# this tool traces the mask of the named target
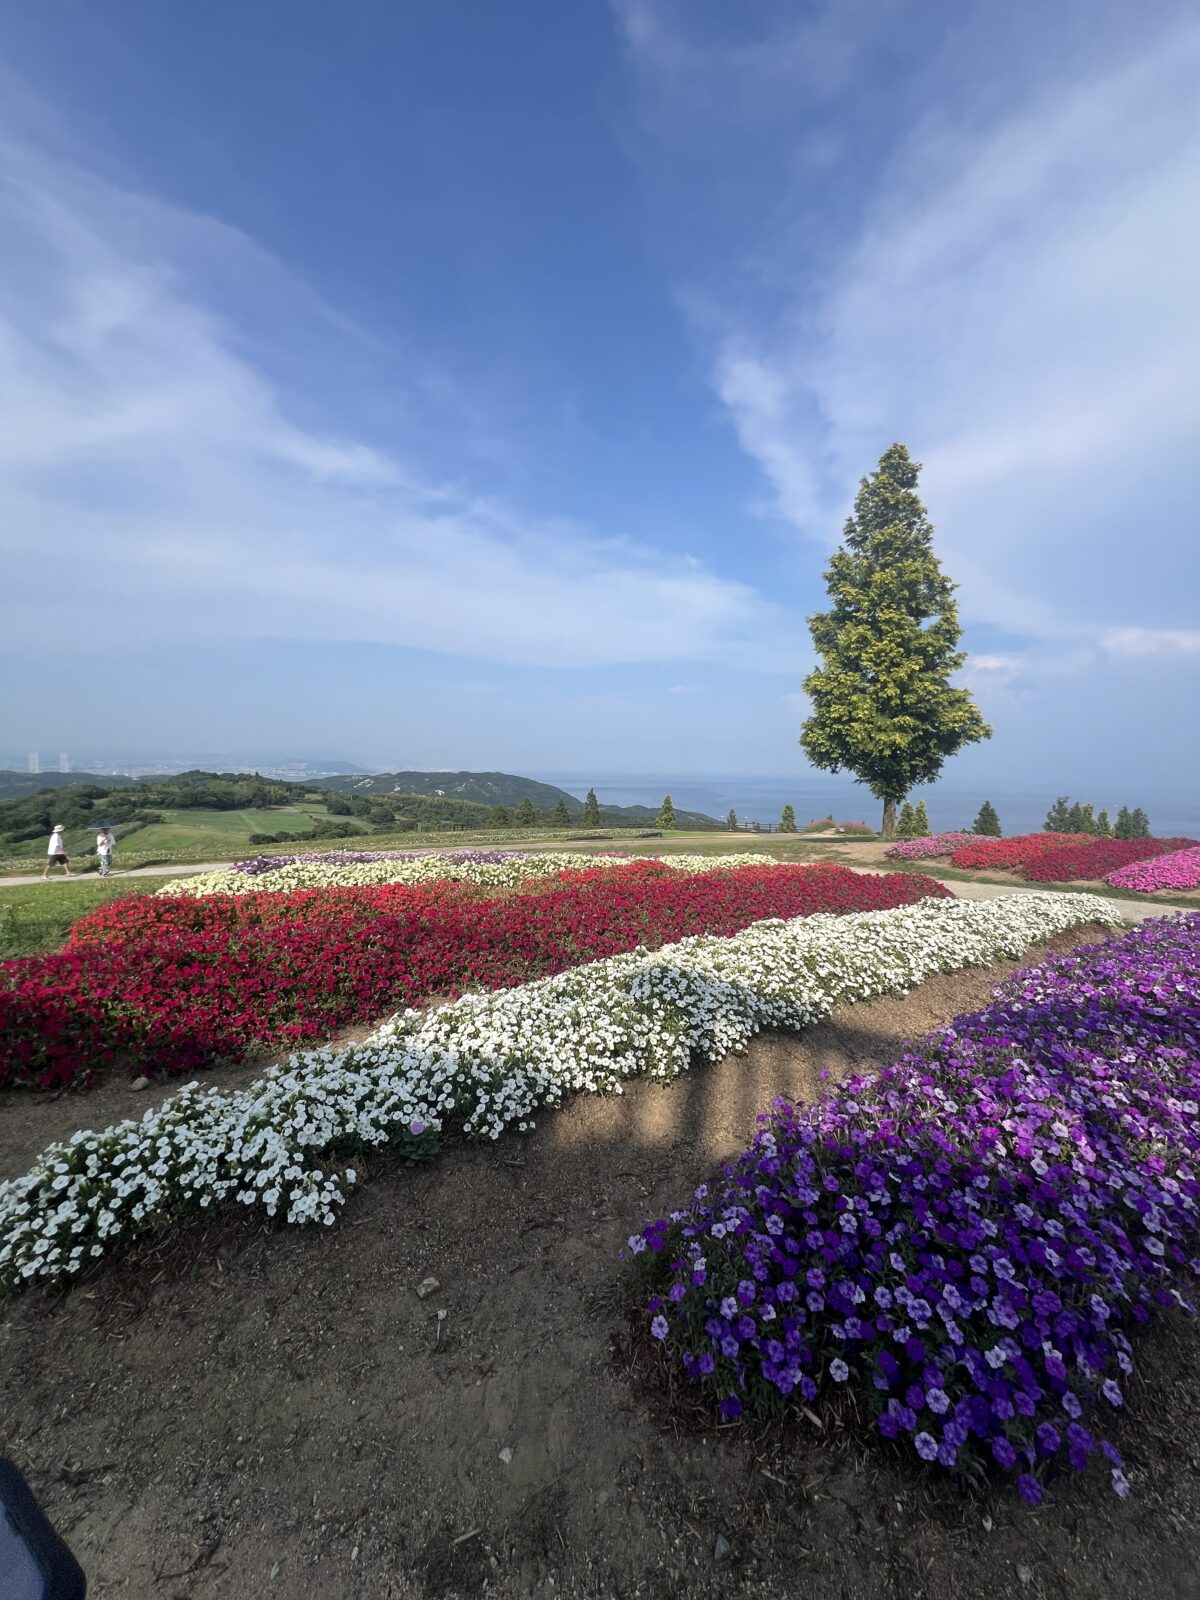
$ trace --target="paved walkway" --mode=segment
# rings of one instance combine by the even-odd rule
[[[161,864],[122,870],[117,868],[109,875],[114,879],[148,876],[187,876],[229,868],[230,861],[193,864],[189,863]],[[99,875],[96,871],[74,872],[68,880],[57,868],[47,881],[52,883],[98,881]],[[43,882],[41,874],[23,876],[0,876],[0,888],[28,885]]]

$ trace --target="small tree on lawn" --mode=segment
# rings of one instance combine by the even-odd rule
[[[497,805],[492,808],[489,818],[489,825],[496,828],[502,828],[510,826],[511,819],[509,811],[504,805]]]
[[[1147,813],[1139,806],[1130,815],[1130,837],[1137,839],[1150,838],[1150,826]]]
[[[560,798],[554,807],[551,817],[551,825],[555,828],[568,828],[570,824],[570,816],[564,800]]]
[[[737,816],[735,811],[731,809],[728,813],[726,821],[727,831],[732,832],[737,831],[739,826]]]
[[[814,766],[835,773],[847,768],[883,803],[883,837],[895,837],[897,805],[914,786],[934,780],[948,757],[991,734],[968,690],[950,682],[965,662],[952,582],[943,574],[932,548],[932,527],[915,489],[920,468],[901,443],[886,450],[873,474],[863,479],[839,548],[824,574],[832,607],[809,618],[810,633],[821,663],[803,683],[814,709],[803,726],[800,743]]]
[[[918,801],[914,811],[913,829],[912,838],[925,838],[931,836],[931,829],[925,802],[923,799]]]
[[[783,806],[778,831],[782,833],[793,833],[797,832],[796,818],[793,806],[789,803]]]
[[[901,807],[895,829],[896,838],[909,839],[914,837],[915,815],[913,805],[905,799]]]
[[[600,813],[596,794],[594,789],[589,789],[586,796],[582,816],[583,826],[594,827],[600,824]]]
[[[1101,809],[1096,818],[1096,832],[1099,837],[1109,838],[1113,837],[1113,828],[1106,809]]]
[[[1045,820],[1044,830],[1051,832],[1070,832],[1070,807],[1069,796],[1062,795],[1057,798],[1049,811]]]
[[[533,827],[537,821],[536,813],[531,799],[527,795],[520,803],[515,814],[515,821],[518,827]]]
[[[667,794],[664,799],[656,820],[656,825],[660,828],[667,830],[674,830],[678,826],[676,816],[671,797]]]

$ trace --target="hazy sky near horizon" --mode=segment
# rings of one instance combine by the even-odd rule
[[[896,438],[924,463],[921,486],[966,626],[967,676],[997,736],[947,769],[947,779],[1066,788],[1135,773],[1155,793],[1195,787],[1200,656],[1200,21],[1193,5],[969,0],[633,0],[432,5],[263,0],[254,6],[0,2],[0,747],[315,754],[389,767],[798,773],[806,627],[858,479]]]

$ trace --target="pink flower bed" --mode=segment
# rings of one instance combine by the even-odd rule
[[[976,840],[978,836],[969,831],[959,830],[921,838],[900,840],[888,848],[885,853],[889,857],[902,860],[916,860],[950,856],[957,850]]]
[[[1194,846],[1120,867],[1108,874],[1104,881],[1114,887],[1149,893],[1164,889],[1182,891],[1200,888],[1200,846]]]

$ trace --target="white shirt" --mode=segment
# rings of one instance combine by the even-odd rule
[[[65,852],[63,836],[60,830],[54,830],[49,841],[47,853],[50,856]]]
[[[113,838],[110,832],[106,831],[101,832],[97,836],[96,846],[98,854],[110,854],[113,849]]]

